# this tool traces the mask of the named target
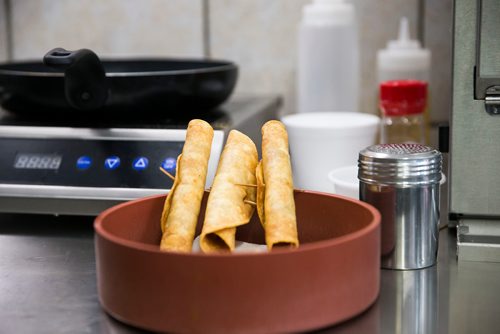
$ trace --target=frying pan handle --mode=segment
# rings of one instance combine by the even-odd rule
[[[64,80],[65,84],[65,94],[67,102],[73,107],[80,110],[94,110],[100,108],[106,103],[108,96],[108,85],[106,79],[105,71],[98,57],[93,51],[86,49],[82,49],[74,51],[69,51],[62,48],[55,48],[47,53],[43,59],[44,64],[50,67],[64,70],[65,76]]]

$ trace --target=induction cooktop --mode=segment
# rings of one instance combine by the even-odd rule
[[[248,135],[260,149],[261,143],[260,127],[268,120],[277,118],[281,102],[280,98],[275,96],[260,97],[236,97],[216,110],[151,117],[146,114],[142,116],[139,109],[134,117],[116,115],[76,113],[46,116],[42,113],[31,113],[25,116],[11,114],[3,109],[0,113],[0,212],[46,213],[55,214],[94,215],[111,206],[131,199],[168,192],[173,182],[160,171],[160,167],[175,174],[177,156],[181,153],[188,122],[194,118],[204,119],[212,125],[214,133],[206,187],[210,187],[225,140],[230,130],[236,129]]]

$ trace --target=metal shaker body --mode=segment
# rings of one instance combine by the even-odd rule
[[[383,144],[372,146],[360,152],[359,161],[360,199],[375,206],[381,213],[382,217],[381,234],[381,264],[382,268],[397,269],[418,269],[428,267],[435,264],[437,256],[439,233],[439,183],[441,179],[441,153],[429,147],[417,144]]]

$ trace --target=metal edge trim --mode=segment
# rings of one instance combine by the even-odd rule
[[[185,141],[186,129],[151,129],[119,128],[107,128],[103,129],[85,128],[61,127],[13,126],[0,126],[0,137],[5,138],[42,138],[65,139],[108,140],[142,140],[165,141]],[[214,130],[214,137],[216,132],[224,132],[221,130]]]
[[[169,189],[135,188],[110,188],[88,187],[64,186],[47,185],[11,184],[0,184],[0,198],[39,198],[62,199],[81,199],[104,200],[129,200],[141,197],[160,194],[164,194],[168,193]]]

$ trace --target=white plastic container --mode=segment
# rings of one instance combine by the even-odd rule
[[[430,50],[422,48],[419,41],[411,39],[410,34],[408,19],[404,16],[400,21],[398,40],[389,41],[386,48],[378,51],[377,56],[377,77],[379,83],[390,80],[404,80],[408,79],[424,81],[428,82],[430,76],[431,54]]]
[[[339,111],[358,111],[359,87],[359,45],[358,32],[355,9],[352,4],[344,0],[315,0],[310,4],[306,5],[303,9],[303,15],[299,27],[298,44],[297,91],[298,112]]]
[[[358,157],[359,151],[375,143],[378,126],[381,118],[371,114],[355,112],[318,112],[316,113],[305,113],[286,115],[281,119],[287,128],[294,184],[294,188],[328,192],[332,192],[331,184],[328,178],[328,172],[338,167],[356,164]]]
[[[328,178],[333,185],[334,193],[340,195],[345,196],[356,199],[359,199],[359,190],[358,169],[358,165],[351,165],[337,168],[328,173]]]

